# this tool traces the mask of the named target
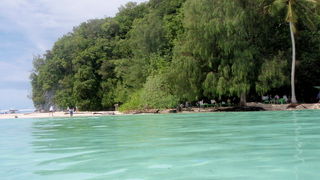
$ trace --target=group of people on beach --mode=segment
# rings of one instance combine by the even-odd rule
[[[285,104],[290,103],[290,96],[288,99],[287,95],[283,95],[283,96],[281,99],[279,95],[275,95],[273,98],[272,95],[265,95],[267,96],[262,96],[261,98],[263,103],[270,103],[281,104]],[[316,97],[317,102],[320,103],[320,91],[319,91]]]
[[[67,107],[67,112],[69,113],[70,117],[72,117],[77,108],[71,108]],[[55,108],[52,104],[49,109],[49,115],[53,117],[55,110]]]
[[[198,101],[195,103],[196,107],[201,108],[210,107],[227,106],[231,106],[231,105],[236,103],[236,98],[233,98],[232,101],[229,97],[226,101],[224,100],[220,100],[218,101],[215,99],[208,100],[206,101],[202,99],[203,100]],[[177,108],[179,110],[183,109],[184,108],[191,108],[192,106],[193,105],[189,102],[185,102],[184,104],[180,104]]]
[[[289,97],[288,99],[287,95],[283,95],[281,99],[280,96],[276,94],[273,98],[272,95],[268,95],[264,96],[261,97],[263,103],[267,103],[282,104],[287,104],[289,101]]]

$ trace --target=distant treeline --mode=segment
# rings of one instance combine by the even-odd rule
[[[288,20],[286,21],[289,0],[276,1],[268,0],[152,0],[148,2],[139,4],[131,2],[119,8],[119,12],[113,18],[95,19],[83,23],[61,38],[43,55],[34,58],[33,71],[31,75],[32,91],[32,97],[35,107],[39,109],[46,109],[51,103],[61,108],[77,106],[81,110],[104,110],[113,108],[115,104],[119,104],[122,110],[153,108],[170,108],[184,102],[194,103],[199,100],[235,98],[243,103],[247,100],[260,100],[261,95],[270,94],[291,95],[290,82],[292,45]],[[317,93],[313,86],[320,85],[320,28],[319,8],[307,1],[301,0],[302,6],[294,4],[296,10],[295,31],[297,53],[296,74],[296,88],[298,101],[309,102],[314,100]]]

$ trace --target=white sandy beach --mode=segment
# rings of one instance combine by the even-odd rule
[[[19,113],[13,114],[0,114],[0,119],[7,119],[22,118],[26,119],[27,118],[49,118],[66,117],[70,117],[70,114],[65,112],[54,112],[53,115],[50,113],[44,113],[32,112],[34,113],[30,113],[20,114]],[[86,117],[99,116],[116,115],[120,115],[123,113],[116,111],[101,111],[97,112],[75,112],[73,115],[73,117]]]
[[[260,107],[268,111],[275,111],[298,110],[311,110],[320,109],[320,103],[306,104],[300,104],[294,108],[288,108],[289,104],[273,104],[251,103],[247,103],[247,107]],[[158,112],[156,113],[165,114],[170,113],[170,110],[147,110],[143,111],[135,111],[124,113],[117,111],[87,111],[75,112],[72,117],[83,117],[104,116],[116,115],[133,114],[148,114]],[[33,112],[34,113],[30,113],[20,114],[19,113],[13,114],[0,114],[0,119],[6,119],[25,118],[23,119],[30,118],[49,118],[66,117],[70,117],[70,114],[66,112],[54,112],[53,115],[49,112],[45,113]],[[229,107],[224,107],[222,108],[218,108],[221,109],[217,111],[217,108],[192,108],[192,109],[188,111],[183,109],[182,113],[187,113],[216,112],[223,111]]]

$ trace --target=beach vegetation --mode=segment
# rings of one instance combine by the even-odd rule
[[[315,7],[318,1],[270,0],[257,0],[253,1],[235,0],[152,0],[139,4],[131,2],[121,7],[115,17],[109,17],[89,20],[76,27],[69,33],[57,40],[52,48],[42,55],[34,57],[33,70],[31,76],[32,93],[31,97],[37,109],[45,109],[49,104],[53,104],[62,109],[69,107],[76,107],[80,110],[111,110],[120,105],[119,109],[123,111],[145,109],[156,109],[175,108],[179,105],[188,102],[195,105],[200,100],[209,101],[213,99],[219,100],[228,99],[239,99],[236,104],[245,105],[247,100],[260,99],[261,95],[274,94],[293,96],[292,102],[295,102],[294,95],[302,102],[312,102],[318,92],[312,87],[320,84],[320,9]],[[290,91],[290,85],[294,84],[296,92]],[[292,51],[297,52],[293,59]],[[294,76],[290,75],[295,70]]]

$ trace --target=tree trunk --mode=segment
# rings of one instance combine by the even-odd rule
[[[246,93],[241,93],[240,98],[240,106],[246,106]]]
[[[290,22],[290,29],[292,45],[292,62],[291,79],[291,95],[292,95],[291,99],[291,103],[297,103],[295,92],[295,70],[296,58],[296,54],[295,39],[293,30],[294,26],[293,28],[293,24],[294,23]]]

